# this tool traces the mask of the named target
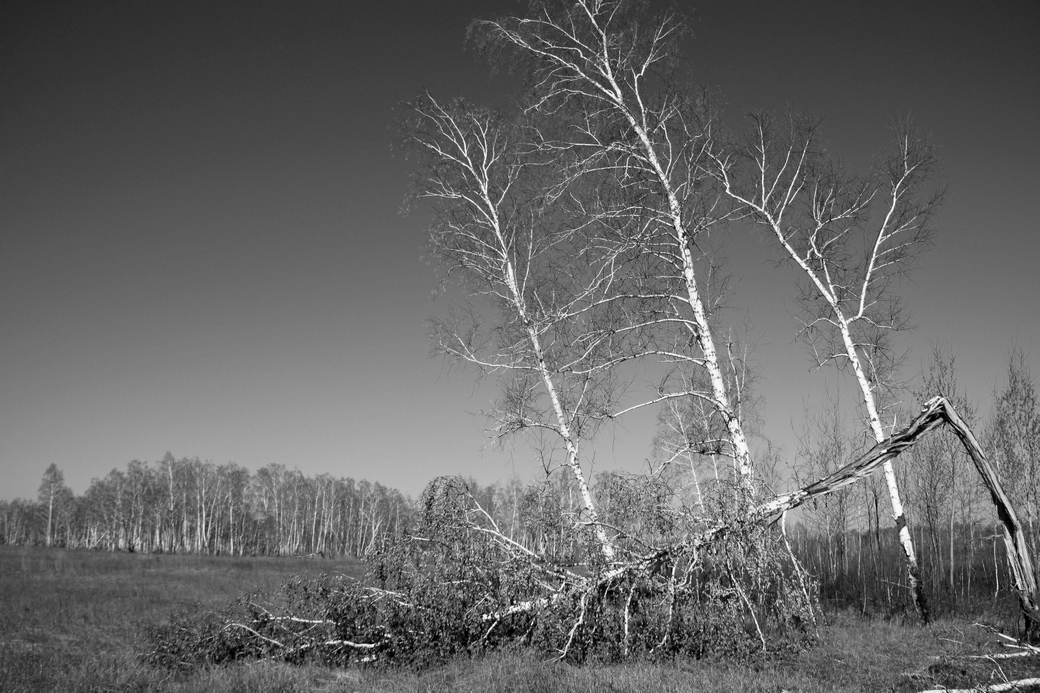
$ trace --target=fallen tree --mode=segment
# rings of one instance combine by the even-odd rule
[[[999,693],[1007,691],[1023,691],[1040,689],[1040,679],[1031,675],[1036,672],[1035,662],[1022,660],[1040,658],[1040,648],[1021,641],[985,624],[975,623],[975,627],[989,632],[999,638],[999,644],[1012,651],[997,652],[951,658],[947,656],[935,657],[938,661],[928,668],[928,673],[937,677],[933,684],[939,685],[920,693]]]
[[[531,647],[552,657],[571,661],[718,656],[741,659],[765,651],[776,653],[808,646],[815,638],[815,594],[809,581],[790,569],[795,565],[778,534],[765,524],[743,523],[697,552],[648,553],[632,550],[638,539],[616,536],[619,560],[604,562],[595,534],[576,517],[569,527],[580,541],[577,554],[545,555],[529,550],[502,533],[459,478],[442,476],[431,483],[421,497],[420,520],[413,530],[369,557],[370,569],[365,581],[325,575],[310,579],[295,579],[272,596],[250,595],[212,616],[188,615],[153,630],[148,661],[167,667],[188,667],[257,658],[298,662],[310,660],[337,665],[366,663],[419,666],[511,646]]]
[[[972,432],[945,398],[936,397],[904,428],[830,476],[740,513],[724,510],[710,526],[703,517],[678,517],[674,507],[659,510],[670,515],[676,533],[687,536],[659,547],[647,547],[615,527],[606,527],[617,550],[614,561],[603,560],[597,533],[576,516],[570,526],[580,548],[576,554],[554,556],[532,551],[505,534],[457,477],[439,477],[422,493],[419,525],[370,556],[371,571],[365,583],[333,576],[293,581],[264,605],[256,595],[240,600],[218,616],[170,623],[153,631],[151,661],[167,665],[223,662],[245,657],[300,661],[311,657],[329,663],[368,662],[422,664],[520,643],[575,662],[591,657],[613,661],[635,656],[745,656],[807,646],[815,636],[815,584],[802,570],[775,524],[787,511],[862,480],[940,425],[950,425],[964,444],[991,495],[1001,521],[1027,637],[1035,637],[1040,623],[1035,576],[1018,517]]]

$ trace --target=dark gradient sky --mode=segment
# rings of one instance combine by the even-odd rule
[[[510,2],[246,3],[56,3],[13,1],[0,8],[0,498],[34,497],[44,468],[56,462],[75,491],[132,459],[157,460],[166,452],[257,468],[270,463],[382,482],[414,495],[436,474],[464,473],[487,481],[535,469],[529,450],[483,451],[481,409],[493,391],[430,356],[424,320],[445,305],[433,299],[435,272],[423,261],[424,217],[398,214],[407,186],[408,162],[391,154],[395,106],[425,86],[438,95],[501,100],[506,78],[495,78],[463,44],[468,20],[518,7]],[[954,350],[968,394],[986,411],[1013,344],[1029,352],[1034,376],[1040,377],[1040,228],[1034,205],[1040,190],[1040,11],[1035,3],[715,3],[701,4],[690,54],[700,78],[717,86],[734,115],[751,106],[810,110],[822,116],[829,147],[858,166],[882,143],[891,119],[907,110],[939,143],[950,188],[936,245],[903,290],[919,327],[904,343],[913,349],[904,375],[912,377],[928,359],[929,344],[941,339]],[[748,314],[756,332],[768,434],[790,447],[790,425],[806,401],[819,400],[827,377],[810,373],[807,355],[793,340],[791,277],[771,266],[769,245],[733,232],[734,309]],[[648,454],[648,422],[632,421],[597,455],[597,469],[631,467]]]

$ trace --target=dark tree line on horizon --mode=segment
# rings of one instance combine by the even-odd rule
[[[233,463],[219,465],[196,457],[176,459],[169,453],[154,465],[135,460],[101,478],[95,478],[82,496],[77,496],[65,485],[62,471],[54,463],[45,471],[36,502],[22,499],[0,502],[0,543],[92,549],[239,555],[360,555],[407,523],[413,503],[398,491],[376,483],[324,474],[312,478],[277,463],[252,471]]]

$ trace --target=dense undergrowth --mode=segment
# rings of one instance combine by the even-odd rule
[[[420,518],[416,525],[368,556],[368,571],[362,580],[331,574],[291,579],[275,592],[258,592],[235,599],[219,611],[186,612],[149,630],[148,663],[172,668],[222,664],[248,659],[275,659],[291,663],[354,664],[423,667],[507,648],[528,647],[540,656],[575,663],[717,657],[742,660],[795,653],[812,644],[816,636],[816,591],[812,579],[802,573],[775,530],[752,523],[735,527],[698,551],[644,560],[632,557],[621,563],[604,560],[593,537],[573,526],[571,551],[561,555],[532,554],[480,521],[481,509],[460,480],[443,479],[431,484],[420,500]]]
[[[245,592],[274,594],[296,574],[305,574],[301,581],[313,580],[320,572],[361,575],[361,567],[354,563],[323,560],[151,555],[0,546],[0,688],[6,693],[75,693],[91,691],[155,691],[161,693],[304,691],[397,693],[407,691],[504,691],[549,693],[607,691],[646,693],[666,690],[678,693],[726,690],[815,693],[826,691],[912,691],[1000,680],[997,666],[987,660],[966,657],[1000,651],[994,636],[971,625],[977,620],[1013,630],[1014,622],[984,611],[946,617],[925,628],[905,618],[866,618],[851,610],[827,611],[816,645],[784,658],[759,657],[722,664],[715,658],[675,657],[660,663],[641,658],[620,665],[588,660],[581,667],[555,661],[528,648],[506,648],[484,655],[455,657],[442,664],[423,667],[379,667],[363,663],[342,667],[327,667],[314,660],[299,664],[244,658],[222,666],[156,667],[143,661],[140,654],[151,646],[144,635],[158,623],[169,622],[171,613],[219,613],[223,605]],[[1029,662],[1001,663],[1000,671],[1012,678],[1028,675]]]

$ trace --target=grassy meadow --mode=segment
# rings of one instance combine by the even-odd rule
[[[966,658],[1000,650],[995,637],[970,623],[987,618],[983,613],[974,619],[945,619],[928,627],[843,613],[829,616],[818,646],[788,661],[764,660],[747,664],[695,661],[576,666],[545,661],[530,653],[502,653],[476,660],[463,660],[423,671],[341,670],[258,661],[184,673],[152,668],[139,659],[147,644],[143,634],[148,626],[184,609],[213,609],[246,592],[279,587],[291,574],[326,572],[361,573],[357,562],[316,559],[210,557],[186,555],[112,553],[0,545],[0,691],[6,693],[46,691],[165,691],[173,692],[246,691],[507,691],[524,692],[677,691],[799,691],[916,691],[941,686],[962,687],[1040,675],[1040,659],[994,660]]]

